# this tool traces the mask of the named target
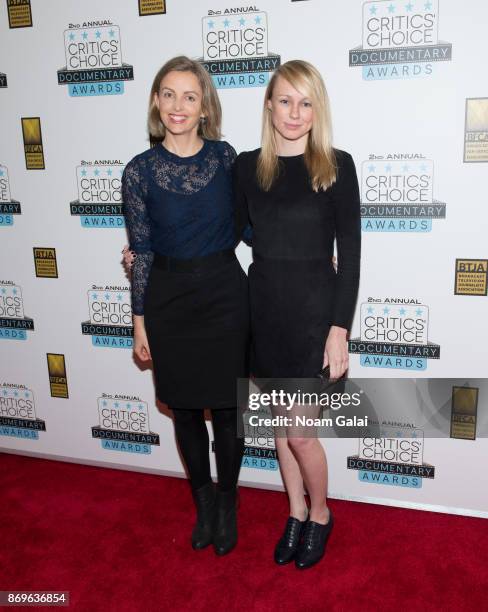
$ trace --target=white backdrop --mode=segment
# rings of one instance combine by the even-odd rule
[[[483,63],[488,7],[484,1],[429,0],[325,3],[320,0],[260,0],[259,5],[215,1],[166,0],[166,14],[140,16],[137,0],[114,1],[32,0],[32,27],[10,28],[6,2],[0,3],[0,128],[0,238],[2,249],[0,280],[0,385],[0,444],[5,451],[166,474],[183,475],[170,419],[155,406],[151,370],[140,371],[133,362],[130,339],[117,342],[82,333],[82,322],[95,321],[102,302],[110,306],[114,325],[127,326],[128,282],[120,262],[126,235],[120,215],[71,215],[70,203],[80,200],[92,205],[118,202],[120,170],[134,155],[147,148],[146,117],[148,93],[155,73],[166,60],[181,53],[200,59],[219,56],[209,69],[230,68],[229,60],[249,53],[239,75],[216,76],[224,112],[223,135],[238,151],[259,147],[261,105],[269,66],[295,58],[310,60],[323,74],[331,99],[335,145],[350,152],[356,163],[364,204],[362,271],[359,299],[352,333],[350,377],[484,377],[487,340],[486,295],[455,295],[456,260],[480,260],[469,278],[486,287],[487,230],[486,171],[488,131],[488,75]],[[362,440],[327,440],[331,496],[487,517],[486,439],[425,439],[422,463],[435,466],[435,477],[371,483],[371,473],[347,468],[347,457],[357,455]],[[260,431],[257,440],[248,440],[249,454],[261,454],[252,467],[248,456],[241,472],[241,483],[261,487],[282,487],[268,434]],[[423,347],[430,357],[389,359],[384,354],[397,331],[398,318],[415,320],[420,330],[412,348]],[[21,118],[40,117],[45,169],[26,169]],[[64,354],[69,398],[51,397],[46,353]],[[57,79],[72,79],[85,60],[91,68],[109,60],[117,73],[101,75],[92,95],[88,83],[69,85]],[[59,278],[36,277],[33,248],[55,248]],[[155,434],[130,445],[96,438],[104,430],[125,430],[129,422],[132,432]],[[381,342],[380,331],[386,323],[389,333],[387,345],[368,350],[358,339]],[[237,252],[245,269],[251,261],[250,249],[241,244]],[[385,309],[397,309],[397,321],[384,322]],[[252,43],[242,51],[230,44],[243,38]],[[387,203],[410,205],[386,211],[378,207]],[[465,127],[471,130],[469,149],[464,153]],[[486,397],[479,395],[478,414],[486,408]],[[349,65],[351,49],[351,62],[368,61],[369,66]],[[103,419],[111,408],[118,418]],[[84,189],[87,177],[93,179],[92,188]],[[219,50],[213,46],[222,31]]]

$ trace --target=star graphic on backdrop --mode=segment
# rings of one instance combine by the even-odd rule
[[[115,32],[112,28],[109,32],[109,36],[112,37],[116,36],[115,35]]]
[[[6,289],[4,286],[2,289],[2,293],[5,294],[6,293]]]
[[[388,314],[390,311],[388,307],[386,307],[383,309],[383,313],[385,314]]]
[[[131,404],[129,403],[127,403],[126,406],[127,409],[130,409],[131,408]]]
[[[374,311],[373,307],[369,306],[367,309],[367,311],[369,314],[373,314],[374,312]]]
[[[417,434],[414,430],[411,435],[412,438],[416,438],[417,436]]]
[[[427,170],[427,168],[425,164],[422,164],[420,168],[420,169],[422,172],[426,172]]]
[[[403,172],[407,172],[409,171],[409,167],[408,165],[404,165],[403,168]]]
[[[98,169],[98,168],[94,170],[94,174],[95,176],[99,176],[100,172]]]
[[[392,13],[395,11],[395,6],[392,4],[391,4],[387,7],[389,12]]]
[[[246,25],[244,24],[246,23],[244,18],[242,16],[240,20],[239,18],[239,24],[242,26]]]
[[[82,36],[85,41],[88,37],[88,33],[87,32],[83,32]]]
[[[421,316],[423,313],[423,312],[419,307],[416,311],[417,316]]]
[[[97,293],[93,293],[95,294],[92,294],[92,299],[96,299],[94,300],[98,299],[98,297]]]
[[[405,5],[406,10],[410,12],[413,8],[413,5],[410,1],[409,3]]]
[[[96,31],[95,35],[98,40],[101,36],[101,33],[98,29],[97,32]]]
[[[401,437],[402,436],[402,432],[401,431],[397,431],[396,434],[397,437]]]
[[[261,17],[257,16],[256,15],[255,22],[255,23],[259,25],[261,22]]]
[[[4,396],[8,395],[8,392],[5,388],[3,392]]]
[[[208,23],[208,27],[211,29],[213,29],[215,24],[214,23],[213,21],[209,21]]]
[[[75,38],[75,35],[72,31],[69,35],[69,38],[72,42]]]
[[[120,293],[117,295],[117,298],[120,302],[122,299],[122,295]]]
[[[107,175],[110,176],[112,175],[112,169],[109,168],[107,171]]]
[[[17,397],[18,397],[19,394],[17,390],[14,391],[14,396]]]
[[[119,408],[119,403],[117,402],[115,402],[114,405],[115,408]]]
[[[229,27],[231,22],[227,19],[225,19],[223,23],[224,27],[227,28]]]
[[[29,392],[25,392],[25,398],[29,398],[30,395]]]
[[[15,287],[12,289],[12,292],[15,296],[17,293],[17,289]]]
[[[432,6],[432,3],[429,1],[424,4],[425,11],[426,10],[431,10]]]
[[[403,316],[403,314],[404,316],[406,312],[405,308],[402,307],[399,311],[399,314]]]
[[[4,171],[0,169],[0,177],[4,176]]]
[[[141,404],[140,403],[138,407],[139,409],[140,410],[141,410],[145,407]]]
[[[109,300],[110,298],[110,294],[106,293],[104,297],[105,297],[106,300]]]
[[[87,172],[85,169],[82,169],[80,173],[82,176],[86,176]]]
[[[375,7],[374,5],[370,7],[370,13],[372,14],[376,14],[377,10],[376,5]]]
[[[103,406],[107,406],[107,401],[105,400],[103,400],[102,404]]]
[[[371,173],[375,172],[375,166],[373,165],[371,165],[368,167],[368,171]]]
[[[391,172],[392,168],[393,167],[389,164],[385,166],[385,171],[387,172]]]

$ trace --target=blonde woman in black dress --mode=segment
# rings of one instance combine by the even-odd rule
[[[347,335],[351,326],[359,284],[361,236],[359,190],[355,167],[351,154],[332,148],[329,102],[323,81],[318,71],[307,62],[296,60],[283,64],[273,75],[266,91],[264,104],[262,148],[239,155],[234,166],[234,186],[241,228],[249,221],[252,228],[253,262],[249,270],[249,279],[253,357],[251,371],[258,378],[293,379],[314,378],[328,364],[331,378],[340,378],[348,368],[348,350]],[[298,436],[291,430],[283,437],[276,436],[276,444],[283,480],[289,497],[290,513],[285,530],[275,549],[275,561],[280,565],[294,560],[298,568],[310,567],[322,558],[333,524],[333,517],[327,504],[327,463],[323,447],[316,437]],[[333,264],[334,239],[337,243],[338,268],[336,273]],[[309,514],[304,496],[304,485],[308,492],[311,504]]]

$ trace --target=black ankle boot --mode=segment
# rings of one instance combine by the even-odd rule
[[[277,564],[282,565],[289,563],[294,559],[297,549],[307,521],[300,521],[294,517],[290,516],[287,521],[284,532],[277,544],[274,553],[274,559]]]
[[[192,546],[195,550],[202,549],[209,545],[213,540],[213,529],[215,517],[215,505],[216,497],[215,486],[213,482],[210,482],[197,489],[192,489],[192,493],[197,511],[197,521],[192,532],[192,539],[191,537]]]
[[[235,487],[228,491],[221,491],[217,490],[214,535],[213,543],[216,554],[220,555],[224,555],[231,551],[235,546],[237,542],[237,488]]]
[[[327,542],[333,526],[333,518],[332,513],[329,508],[329,519],[328,523],[324,525],[310,520],[306,524],[302,541],[298,548],[295,558],[295,566],[300,569],[305,569],[310,567],[319,561],[324,555]]]

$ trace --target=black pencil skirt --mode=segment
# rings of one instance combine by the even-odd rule
[[[156,255],[151,269],[145,294],[144,319],[152,359],[157,398],[172,409],[214,409],[235,407],[237,403],[237,379],[248,377],[249,327],[248,286],[247,277],[233,251],[222,251],[208,256],[190,260],[177,260]]]

